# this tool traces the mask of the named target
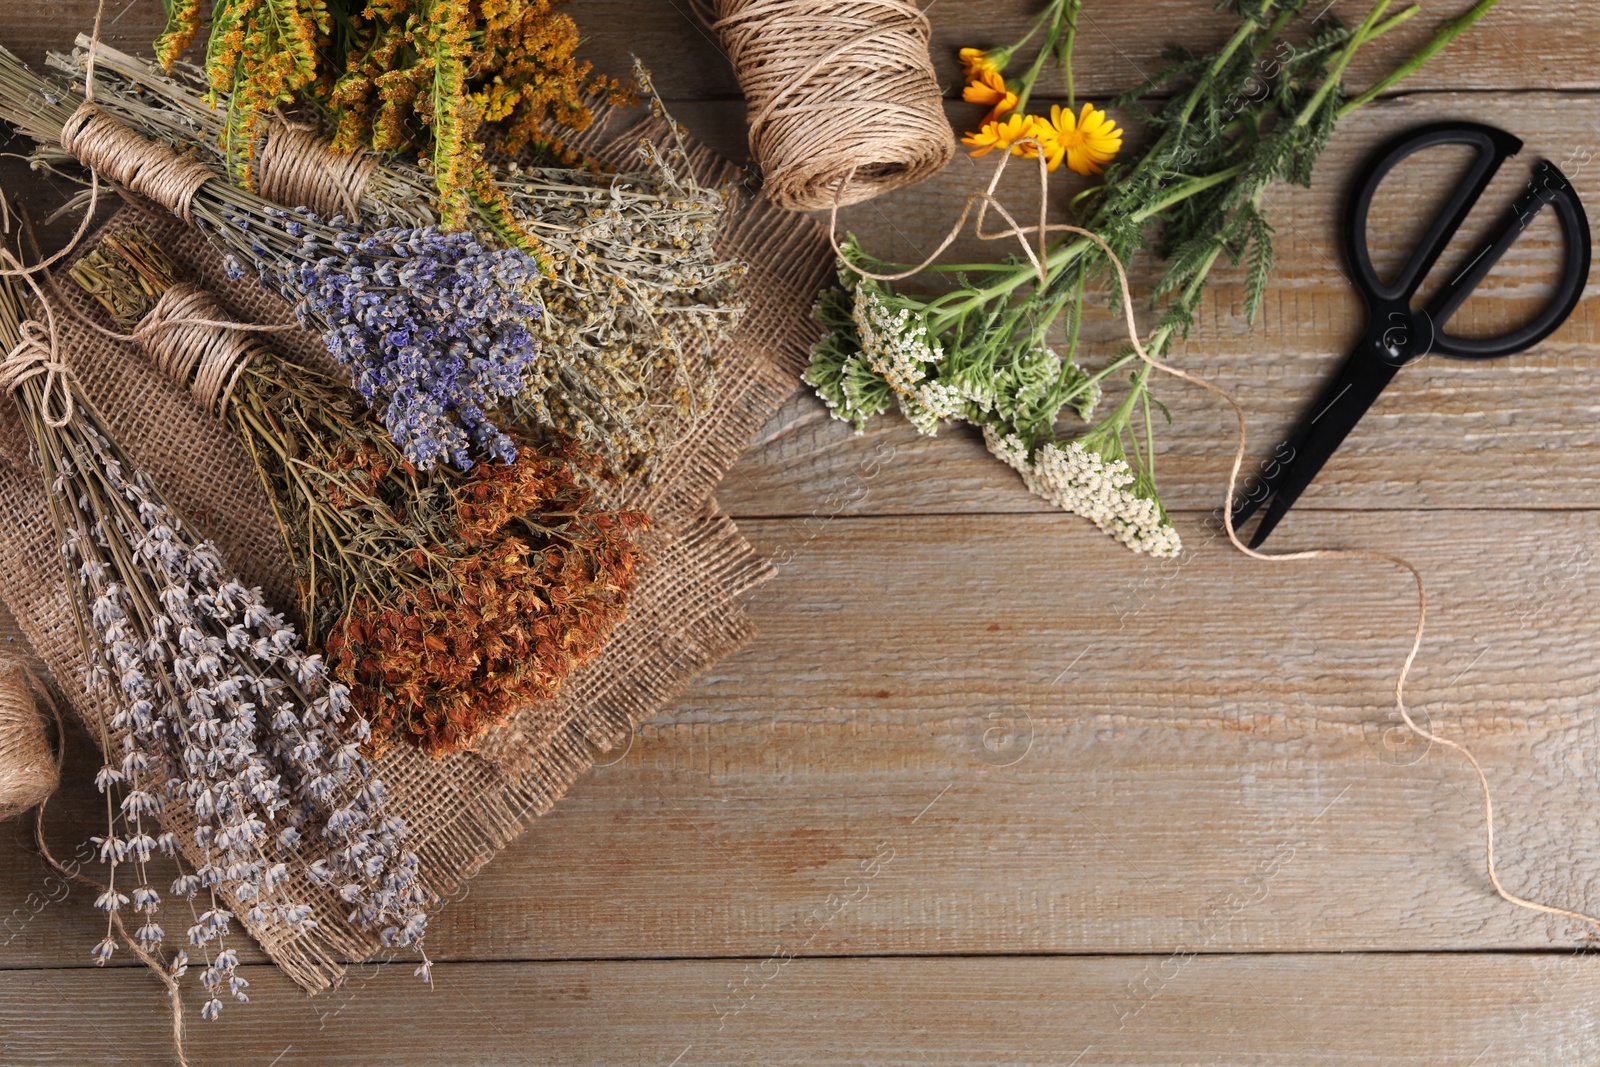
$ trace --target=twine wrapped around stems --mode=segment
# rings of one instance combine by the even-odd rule
[[[18,662],[0,664],[0,821],[9,819],[39,805],[53,793],[59,780],[56,758],[52,750],[30,686],[26,669]]]
[[[258,153],[255,165],[257,190],[262,197],[285,205],[304,206],[325,218],[341,214],[355,222],[360,216],[359,203],[368,178],[379,159],[370,152],[338,153],[331,150],[327,141],[313,129],[278,122],[270,126]]]
[[[774,205],[793,210],[812,210],[860,202],[925,179],[940,171],[954,155],[954,140],[930,57],[928,20],[908,0],[861,0],[846,5],[815,0],[693,0],[699,13],[712,27],[734,67],[748,103],[750,150],[763,172],[765,194]]]

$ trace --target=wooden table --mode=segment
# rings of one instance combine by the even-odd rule
[[[753,604],[763,635],[642,729],[624,757],[594,771],[434,920],[437,989],[420,989],[407,966],[359,966],[343,990],[309,1001],[267,965],[249,967],[255,1002],[190,1030],[194,1063],[255,1065],[700,1064],[1573,1064],[1600,1061],[1600,973],[1582,929],[1504,904],[1486,884],[1478,787],[1463,760],[1398,732],[1391,689],[1414,622],[1415,599],[1404,573],[1368,562],[1257,565],[1225,547],[1212,520],[1233,442],[1226,410],[1197,388],[1161,384],[1174,424],[1160,430],[1160,484],[1189,548],[1168,564],[1131,556],[1080,520],[1050,511],[960,428],[926,439],[891,417],[856,438],[800,393],[761,434],[719,495],[754,543],[783,566]],[[1593,300],[1536,352],[1485,366],[1430,359],[1403,372],[1298,506],[1275,546],[1343,545],[1404,552],[1428,577],[1430,629],[1410,687],[1414,705],[1437,729],[1474,746],[1496,793],[1502,876],[1514,892],[1591,911],[1600,910],[1600,740],[1596,734],[1600,398],[1591,351],[1600,315]],[[1358,332],[1360,305],[1343,277],[1335,230],[1341,195],[1363,155],[1390,132],[1443,115],[1497,122],[1564,167],[1591,205],[1600,204],[1600,7],[1589,0],[1510,0],[1395,96],[1346,121],[1320,163],[1313,188],[1270,192],[1280,264],[1260,322],[1247,325],[1237,277],[1223,276],[1179,360],[1236,392],[1249,413],[1254,455],[1284,430]],[[19,821],[0,827],[0,1064],[166,1063],[166,1001],[141,968],[89,966],[97,915],[80,889],[61,901]],[[589,0],[572,8],[601,67],[620,72],[635,51],[694,132],[742,158],[742,105],[723,59],[680,2]],[[1078,64],[1080,93],[1103,99],[1152,68],[1165,41],[1211,47],[1231,25],[1204,0],[1088,0]],[[848,211],[845,221],[881,256],[911,259],[929,249],[988,166],[959,157],[936,181]],[[943,0],[931,12],[944,84],[957,86],[954,49],[1016,39],[1034,4]],[[13,0],[0,15],[0,40],[34,58],[89,26],[89,0]],[[1466,314],[1485,329],[1527,314],[1551,255],[1535,236]],[[49,829],[65,849],[95,830],[97,805],[80,736]],[[1468,0],[1434,2],[1351,70],[1360,86]],[[146,50],[160,16],[156,0],[110,0],[108,40]],[[1390,204],[1400,219],[1431,208],[1444,170],[1423,169]],[[1105,358],[1115,335],[1102,321],[1090,359]],[[38,206],[54,195],[36,183],[15,188]],[[1032,194],[1020,178],[1007,194],[1025,210]],[[953,121],[974,117],[952,92]],[[1369,5],[1338,0],[1347,19]]]

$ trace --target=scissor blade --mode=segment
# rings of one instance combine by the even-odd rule
[[[1306,410],[1292,434],[1275,449],[1275,457],[1269,472],[1262,473],[1256,480],[1256,488],[1249,493],[1247,499],[1232,512],[1235,528],[1242,528],[1262,505],[1271,500],[1285,481],[1294,465],[1305,454],[1307,439],[1325,412],[1341,401],[1352,390],[1352,377],[1362,353],[1358,350],[1348,355],[1338,370]]]
[[[1392,379],[1398,368],[1397,364],[1380,359],[1364,344],[1350,354],[1337,374],[1316,401],[1289,444],[1293,451],[1281,465],[1277,476],[1268,487],[1271,504],[1251,540],[1250,547],[1257,548],[1262,544]],[[1246,511],[1246,519],[1267,496],[1263,496]]]

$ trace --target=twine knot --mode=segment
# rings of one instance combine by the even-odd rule
[[[45,377],[40,407],[45,423],[52,428],[61,428],[71,421],[75,414],[75,405],[71,388],[72,374],[70,367],[57,359],[53,339],[37,321],[29,320],[20,325],[20,339],[0,364],[0,387],[12,393],[24,383],[41,375]],[[50,410],[52,396],[59,401],[60,416],[52,416]]]
[[[717,18],[712,26],[730,58],[748,102],[751,152],[763,169],[765,193],[773,204],[797,211],[859,202],[930,177],[950,162],[955,146],[929,53],[930,25],[920,11],[906,0],[868,0],[844,6],[817,0],[700,0],[702,11],[714,1]]]

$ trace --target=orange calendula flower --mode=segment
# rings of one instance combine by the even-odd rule
[[[1076,117],[1059,106],[1052,106],[1049,120],[1040,118],[1041,139],[1046,145],[1046,161],[1050,170],[1055,171],[1064,159],[1069,169],[1081,175],[1088,176],[1099,174],[1121,149],[1123,132],[1103,111],[1086,102]]]
[[[1012,114],[1008,119],[987,121],[978,132],[968,134],[962,138],[962,143],[972,148],[972,157],[982,156],[995,149],[1007,151],[1020,157],[1031,158],[1038,154],[1038,147],[1032,143],[1017,143],[1032,138],[1049,145],[1046,135],[1040,131],[1045,121],[1038,117]]]
[[[997,72],[989,71],[980,74],[963,89],[963,99],[970,103],[986,106],[991,109],[982,124],[992,123],[1017,106],[1019,96],[1007,88],[1004,78]]]
[[[986,74],[1000,74],[1004,65],[1003,61],[996,61],[986,50],[974,48],[961,48],[957,55],[963,65],[966,78],[970,81],[974,81]]]

